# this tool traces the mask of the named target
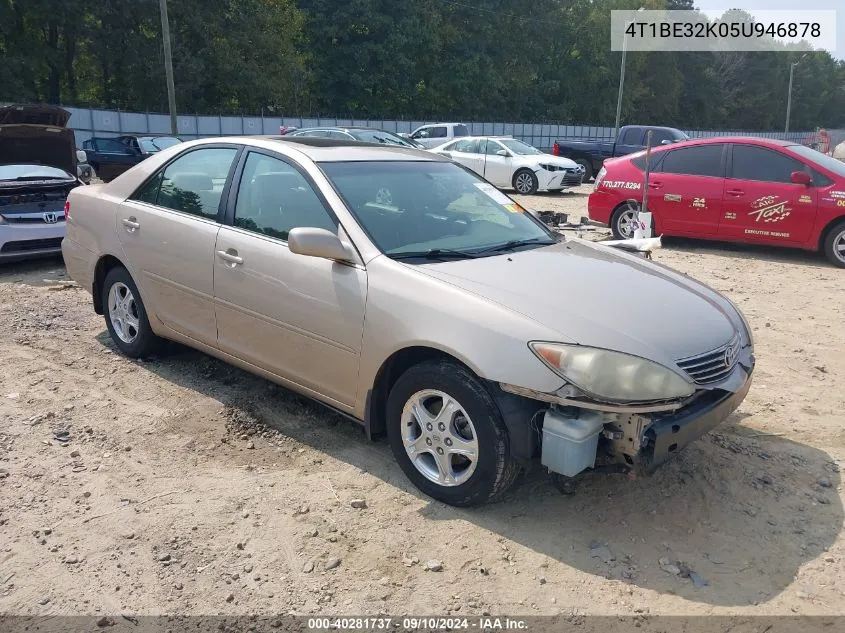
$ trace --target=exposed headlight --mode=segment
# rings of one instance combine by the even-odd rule
[[[648,360],[623,353],[582,346],[551,343],[534,342],[529,344],[533,352],[551,369],[584,392],[599,399],[624,402],[668,400],[690,396],[695,392],[692,383],[674,371]]]

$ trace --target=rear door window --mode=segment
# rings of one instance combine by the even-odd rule
[[[722,165],[723,144],[710,144],[678,149],[668,152],[661,164],[660,172],[665,173],[700,176],[724,177]]]
[[[478,153],[478,140],[463,140],[455,143],[450,146],[453,152],[454,151],[466,153]]]
[[[193,150],[179,157],[150,179],[135,192],[131,199],[152,204],[176,211],[216,220],[223,191],[233,162],[238,150],[234,148],[219,148]]]

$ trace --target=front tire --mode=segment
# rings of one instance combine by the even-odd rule
[[[512,182],[513,187],[519,194],[528,195],[532,195],[537,192],[539,184],[535,173],[528,169],[520,169],[514,174]]]
[[[117,267],[110,270],[105,278],[102,291],[104,316],[109,333],[114,343],[123,354],[132,358],[141,358],[149,355],[157,349],[161,341],[152,331],[142,299],[135,283],[128,271],[122,267]]]
[[[473,506],[494,500],[510,487],[518,474],[519,466],[510,456],[508,435],[500,411],[484,386],[466,367],[449,360],[424,361],[410,368],[397,380],[388,397],[386,414],[388,439],[397,462],[414,485],[427,495],[452,506]]]
[[[845,268],[845,222],[841,222],[835,225],[827,235],[824,242],[823,250],[828,259],[836,266]]]

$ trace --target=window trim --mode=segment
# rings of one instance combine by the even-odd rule
[[[315,181],[304,168],[290,157],[271,150],[253,146],[248,146],[237,159],[235,171],[232,177],[221,224],[229,228],[240,231],[251,236],[267,239],[283,244],[287,247],[288,241],[284,239],[265,234],[247,230],[239,227],[234,224],[237,200],[246,163],[250,153],[254,153],[277,159],[295,169],[307,181],[328,214],[345,233],[360,259],[360,253],[342,223]]]
[[[733,181],[741,181],[761,183],[766,183],[782,185],[787,184],[795,185],[795,183],[770,180],[756,180],[745,178],[739,178],[732,176],[734,149],[737,146],[751,147],[778,155],[794,161],[800,164],[805,172],[809,173],[812,178],[812,167],[805,162],[793,155],[778,151],[772,148],[752,143],[733,142],[729,142],[730,148],[729,158],[726,166],[725,179]],[[814,183],[811,183],[810,187],[818,186]]]
[[[223,225],[224,212],[227,207],[235,170],[244,152],[245,145],[233,143],[213,143],[194,147],[181,152],[167,161],[149,176],[142,181],[124,201],[142,205],[196,219]],[[230,166],[226,181],[222,191],[216,219],[200,215],[192,214],[136,199],[132,197],[149,182],[167,169],[176,160],[193,152],[205,149],[233,149],[237,150]],[[155,200],[158,201],[158,193]]]
[[[727,176],[729,166],[728,155],[728,147],[729,143],[721,141],[717,143],[704,143],[697,145],[681,147],[677,147],[661,152],[662,156],[659,162],[659,172],[653,166],[649,171],[675,176],[692,177],[698,178],[702,177],[707,178],[715,178],[724,180]],[[664,171],[665,161],[670,154],[700,147],[708,147],[722,144],[719,169],[723,175],[712,176],[700,174],[683,174]]]

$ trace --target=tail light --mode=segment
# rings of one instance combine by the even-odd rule
[[[67,221],[69,217],[70,211],[70,204],[69,200],[66,200],[64,207],[64,215],[65,221]]]
[[[560,150],[559,145],[556,141],[553,146],[553,153],[555,156],[559,156],[560,154]]]

